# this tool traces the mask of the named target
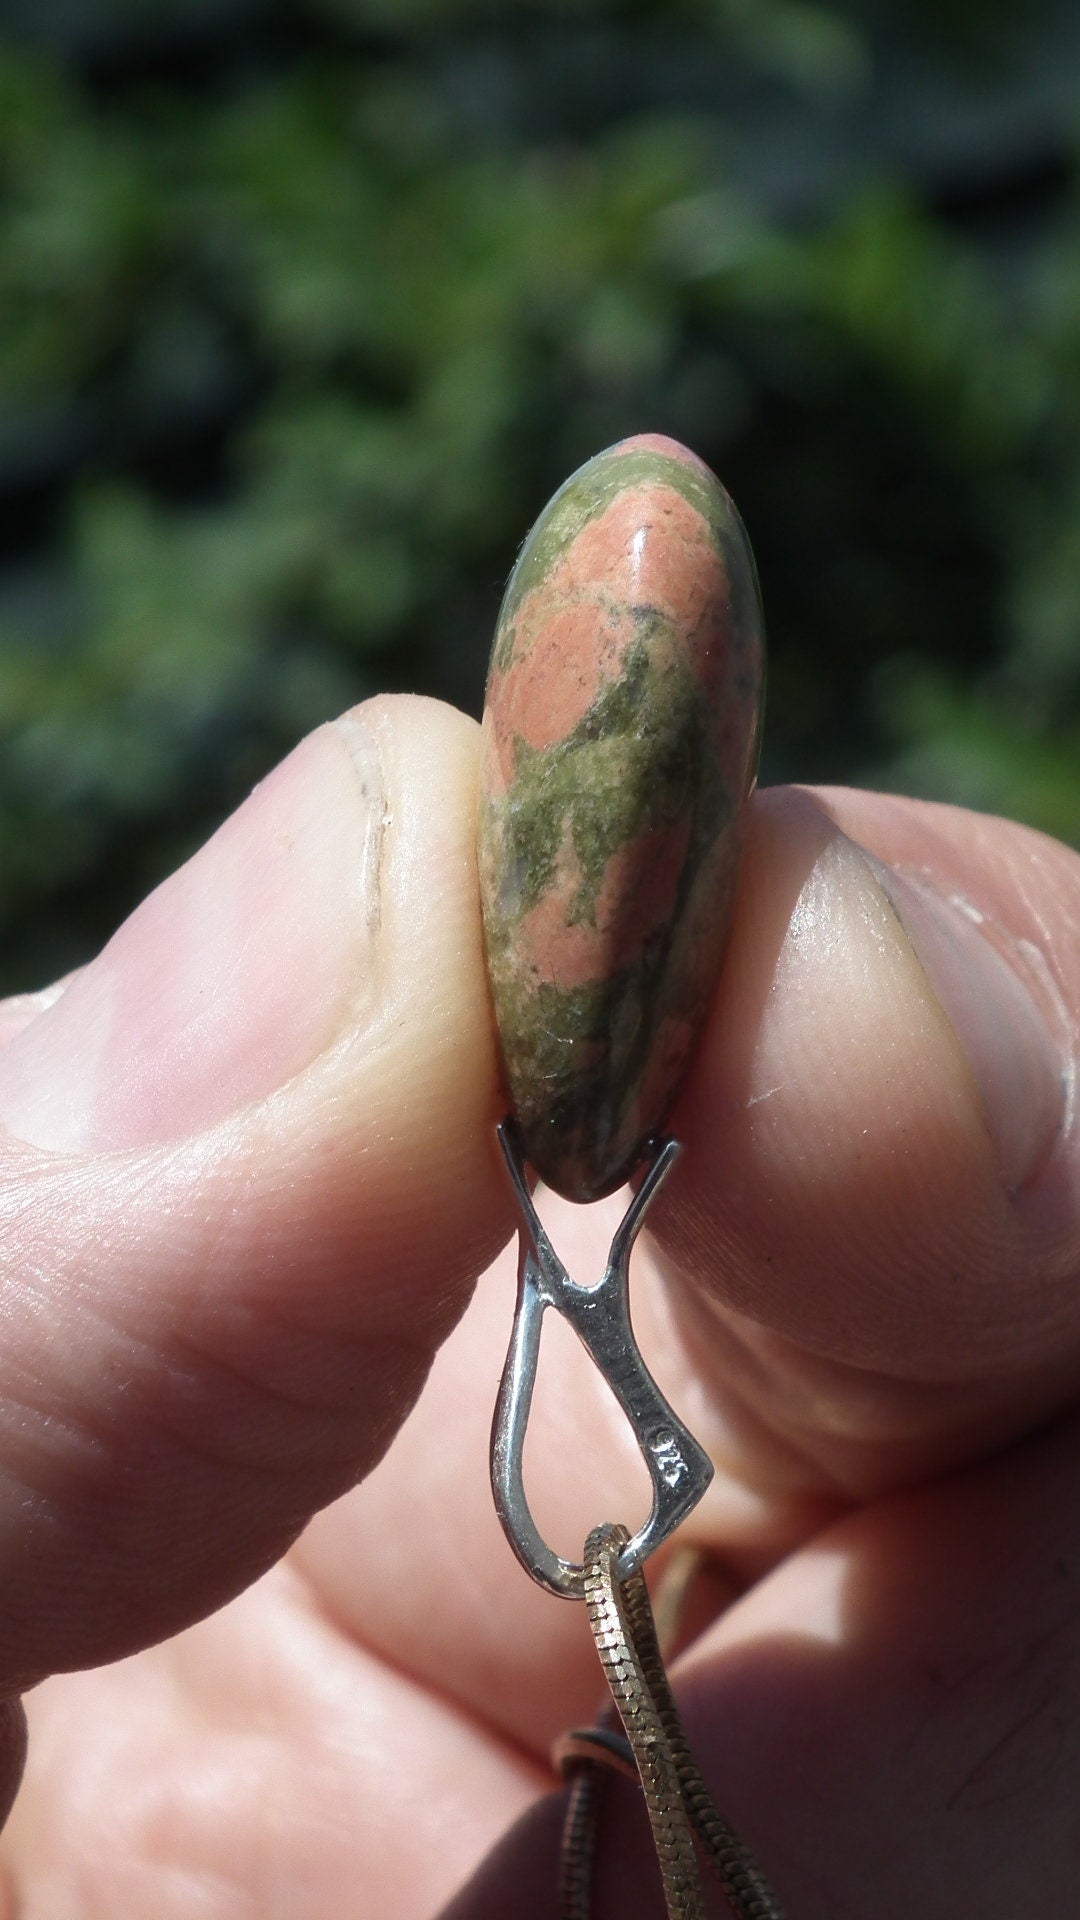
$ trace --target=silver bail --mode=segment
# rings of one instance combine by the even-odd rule
[[[565,1560],[544,1542],[531,1515],[523,1483],[523,1449],[536,1376],[544,1311],[551,1306],[570,1323],[624,1411],[649,1472],[654,1494],[648,1519],[622,1550],[618,1568],[622,1581],[634,1574],[695,1506],[712,1480],[713,1468],[708,1456],[671,1408],[648,1371],[633,1334],[629,1308],[628,1273],[630,1254],[647,1210],[680,1152],[673,1139],[656,1144],[646,1175],[615,1234],[603,1278],[591,1287],[575,1283],[554,1251],[532,1203],[516,1128],[510,1120],[499,1125],[498,1135],[519,1206],[519,1283],[514,1325],[495,1409],[491,1446],[491,1478],[496,1509],[514,1553],[536,1581],[562,1597],[584,1599],[584,1565]]]

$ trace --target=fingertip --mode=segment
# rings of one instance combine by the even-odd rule
[[[496,1053],[482,951],[475,852],[478,725],[441,702],[415,696],[378,696],[332,724],[380,808],[377,872],[363,899],[369,929],[358,961],[359,979],[336,1035],[310,1063],[269,1097],[240,1109],[219,1136],[227,1145],[207,1182],[205,1139],[188,1142],[169,1160],[169,1181],[229,1216],[235,1260],[223,1270],[224,1285],[270,1313],[278,1310],[377,1347],[382,1340],[431,1351],[465,1304],[473,1279],[509,1236],[512,1215],[494,1141],[499,1102]]]
[[[1018,972],[972,921],[949,943],[956,981],[974,981],[967,1000],[943,984],[939,954],[896,903],[912,880],[951,914],[961,879],[974,898],[989,867],[1000,890],[1007,825],[951,811],[948,823],[911,813],[911,801],[829,795],[789,788],[763,793],[752,810],[735,934],[712,1019],[675,1119],[687,1151],[657,1212],[658,1238],[675,1263],[728,1305],[809,1350],[864,1367],[934,1379],[966,1379],[1044,1362],[1059,1346],[1068,1261],[1077,1253],[1076,1214],[1046,1200],[1046,1188],[1061,1188],[1063,1164],[1077,1194],[1062,1105],[1063,1035],[1049,1030]],[[1028,885],[1020,916],[1027,941],[1039,938],[1045,915]],[[1018,1198],[1014,1156],[1027,1153],[1035,1165],[1028,1190]],[[870,825],[869,846],[844,829]],[[1034,1058],[1034,1030],[1039,1030],[1046,1057]]]
[[[441,702],[417,696],[380,696],[357,711],[376,740],[386,776],[386,829],[377,942],[378,1012],[365,1031],[346,1042],[340,1061],[326,1063],[343,1090],[342,1123],[370,1174],[378,1177],[385,1236],[381,1257],[394,1259],[395,1236],[424,1234],[429,1271],[478,1270],[497,1250],[511,1231],[509,1199],[494,1141],[501,1101],[493,1024],[484,966],[475,852],[475,826],[479,731],[477,723]]]

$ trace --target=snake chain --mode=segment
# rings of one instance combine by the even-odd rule
[[[560,1920],[589,1920],[599,1819],[608,1769],[640,1777],[661,1874],[669,1920],[706,1920],[694,1835],[737,1920],[784,1920],[782,1909],[752,1853],[720,1815],[688,1745],[667,1676],[645,1580],[640,1571],[620,1581],[619,1559],[628,1537],[626,1528],[608,1523],[592,1531],[585,1546],[585,1595],[591,1628],[627,1738],[621,1740],[606,1714],[597,1728],[569,1733],[556,1746],[556,1760],[573,1781],[563,1835],[560,1894]]]

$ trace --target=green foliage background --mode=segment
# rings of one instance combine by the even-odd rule
[[[4,0],[0,10],[0,887],[4,983],[34,985],[91,951],[127,906],[207,831],[302,730],[376,687],[420,687],[477,710],[500,587],[528,524],[564,474],[599,447],[639,428],[672,431],[710,459],[737,498],[758,552],[773,649],[764,777],[868,781],[1002,811],[1080,841],[1080,14],[1075,8],[783,0],[555,0],[310,0]]]

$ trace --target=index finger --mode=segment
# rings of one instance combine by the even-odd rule
[[[837,1492],[857,1496],[955,1461],[1019,1430],[1074,1392],[1080,1370],[1080,1170],[1073,1093],[1080,997],[1080,860],[1067,848],[1015,824],[946,807],[857,792],[780,789],[760,795],[753,812],[736,929],[718,1000],[674,1123],[687,1148],[652,1221],[666,1274],[722,1385],[810,1458]]]

